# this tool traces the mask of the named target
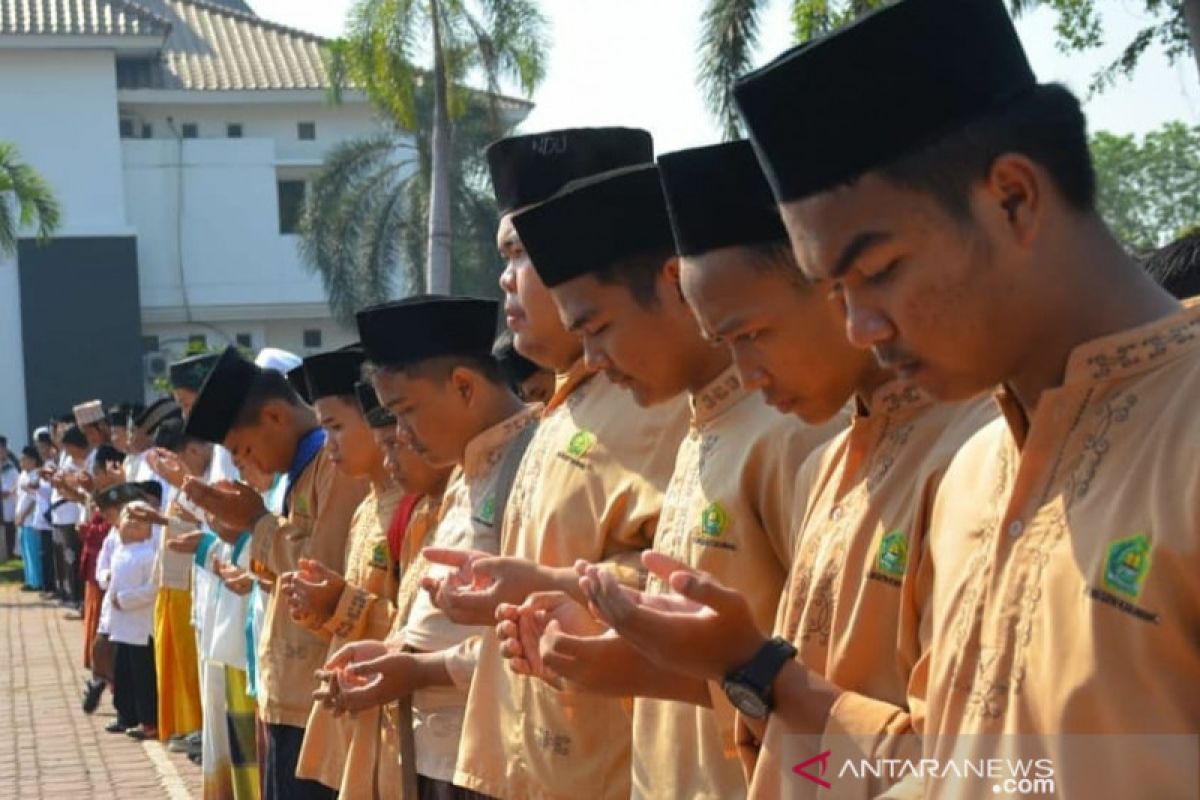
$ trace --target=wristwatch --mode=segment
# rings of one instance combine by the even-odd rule
[[[772,708],[771,687],[778,673],[797,654],[797,649],[788,641],[780,637],[773,637],[765,642],[749,663],[726,676],[721,685],[732,705],[747,716],[756,719],[766,719]]]

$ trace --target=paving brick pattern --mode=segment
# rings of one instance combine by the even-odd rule
[[[35,593],[22,593],[16,585],[0,585],[0,720],[0,799],[139,800],[150,798],[201,798],[200,770],[180,754],[170,753],[159,743],[139,743],[125,736],[106,733],[103,728],[115,718],[108,692],[91,718],[80,710],[80,695],[86,674],[81,665],[82,635],[81,622],[64,620],[62,607],[39,600]]]

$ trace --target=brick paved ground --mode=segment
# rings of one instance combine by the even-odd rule
[[[103,730],[115,717],[108,692],[94,716],[85,716],[80,709],[80,694],[85,673],[81,665],[82,639],[81,622],[63,620],[63,609],[9,583],[0,585],[0,798],[91,800],[147,800],[154,797],[181,800],[200,797],[200,771],[182,755],[170,753],[158,743],[141,743]]]

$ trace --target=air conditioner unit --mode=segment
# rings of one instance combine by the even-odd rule
[[[154,351],[143,355],[144,376],[147,381],[152,381],[156,379],[166,377],[168,373],[170,358],[168,354],[161,351]]]

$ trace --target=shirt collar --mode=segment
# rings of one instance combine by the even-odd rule
[[[903,379],[893,379],[879,387],[874,391],[864,405],[861,399],[856,398],[855,407],[855,418],[874,416],[892,416],[913,413],[933,404],[933,398],[913,384]]]
[[[1184,302],[1178,312],[1161,319],[1081,344],[1070,353],[1064,375],[1064,385],[1095,383],[1123,378],[1155,367],[1172,360],[1200,346],[1200,298],[1193,298]]]
[[[735,366],[731,365],[701,390],[690,395],[689,399],[692,427],[701,427],[720,415],[749,395],[743,386]]]
[[[555,392],[545,406],[547,412],[563,404],[570,395],[583,383],[596,374],[597,370],[588,367],[583,357],[579,357],[565,372],[556,373]]]
[[[285,494],[283,504],[283,514],[288,514],[288,503],[292,489],[299,477],[320,451],[326,441],[326,434],[323,428],[317,427],[305,434],[299,441],[290,467],[287,474]]]
[[[463,460],[463,474],[469,480],[486,473],[498,463],[506,446],[514,440],[526,428],[536,423],[542,412],[542,404],[531,404],[503,421],[485,430],[472,439],[466,447]]]

